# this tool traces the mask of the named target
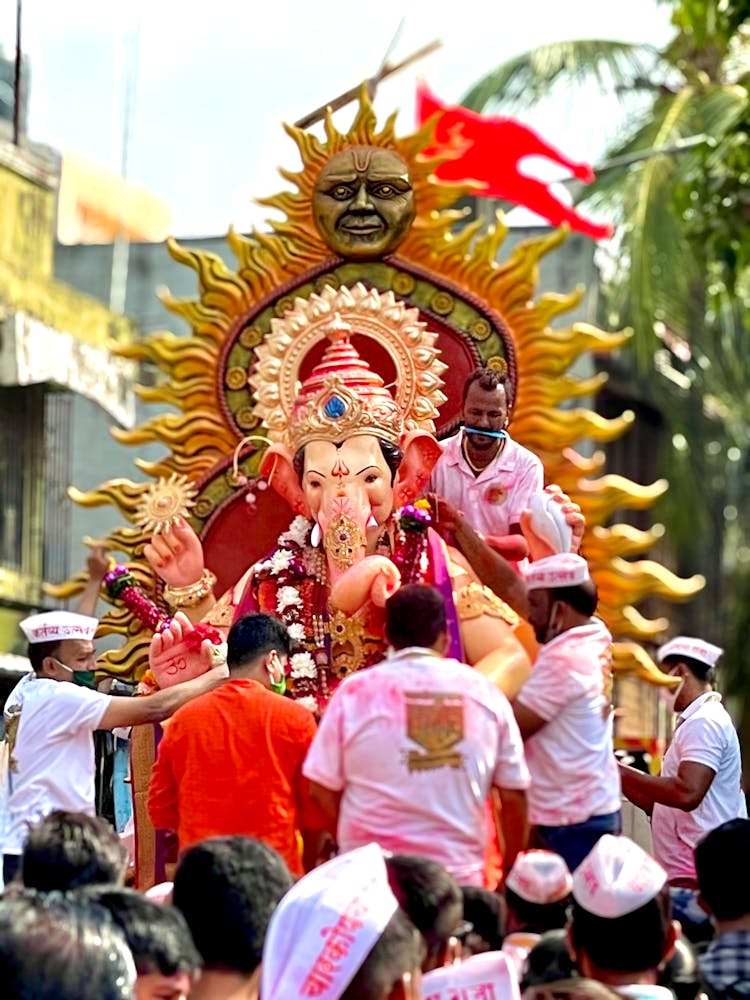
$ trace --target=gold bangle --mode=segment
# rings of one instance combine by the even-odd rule
[[[172,606],[178,608],[186,607],[191,608],[200,604],[210,595],[217,578],[210,570],[205,569],[200,579],[194,583],[183,587],[176,587],[164,586],[164,599]]]

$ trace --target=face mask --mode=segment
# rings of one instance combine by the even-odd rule
[[[95,671],[89,670],[84,671],[73,671],[73,683],[80,686],[88,688],[95,689]]]
[[[675,689],[671,691],[664,689],[662,691],[662,698],[665,705],[669,711],[674,712],[675,710],[675,702],[684,685],[684,678],[682,678],[680,684]]]
[[[284,695],[286,691],[286,677],[282,675],[282,678],[277,682],[271,681],[270,686],[271,690],[275,693],[280,695]]]
[[[273,692],[280,695],[284,695],[286,691],[286,677],[279,659],[275,656],[275,660],[279,670],[279,679],[274,681],[272,672],[267,668],[269,676],[270,688]]]
[[[561,628],[559,622],[552,620],[557,618],[556,611],[558,607],[558,602],[553,602],[550,607],[550,612],[548,618],[544,641],[542,642],[546,643],[549,642],[560,634]]]
[[[91,689],[95,689],[96,684],[95,679],[95,671],[91,670],[77,671],[71,668],[59,660],[55,660],[61,667],[72,675],[71,679],[74,684]]]

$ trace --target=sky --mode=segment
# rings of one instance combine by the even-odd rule
[[[537,45],[569,38],[609,38],[663,45],[671,35],[668,6],[652,0],[630,0],[625,7],[610,0],[451,0],[381,0],[376,4],[343,5],[329,0],[181,0],[65,0],[23,0],[22,31],[24,50],[31,60],[29,131],[31,138],[62,150],[83,154],[118,172],[125,160],[127,177],[153,191],[173,206],[173,233],[181,237],[224,233],[230,224],[241,230],[262,223],[268,211],[253,205],[252,198],[275,193],[287,186],[276,173],[276,167],[298,168],[297,149],[281,128],[281,121],[293,121],[375,73],[403,17],[405,20],[391,60],[398,60],[437,37],[444,42],[441,51],[380,86],[375,105],[380,120],[398,107],[400,132],[413,130],[415,80],[421,74],[441,99],[455,103],[475,80],[504,60]],[[596,92],[558,96],[553,103],[535,109],[522,119],[575,159],[597,163],[616,113]],[[15,3],[0,4],[0,42],[9,56],[14,51]],[[125,80],[132,80],[127,150],[123,158]],[[354,111],[352,107],[336,114],[337,127],[346,130]]]

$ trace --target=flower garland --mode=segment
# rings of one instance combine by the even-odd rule
[[[313,597],[311,583],[325,587],[325,557],[309,545],[313,522],[301,516],[297,516],[286,531],[279,536],[276,548],[271,556],[255,565],[253,574],[256,591],[261,595],[265,581],[275,582],[275,607],[263,608],[277,615],[287,628],[291,639],[296,643],[307,648],[291,656],[286,670],[296,702],[316,713],[323,708],[327,699],[320,690],[319,667],[328,662],[328,653],[318,645],[314,632],[311,611],[305,597]],[[263,606],[262,597],[258,604]]]
[[[290,689],[296,701],[312,711],[321,712],[330,698],[329,675],[332,652],[331,637],[326,627],[329,615],[328,602],[329,592],[326,552],[311,545],[311,538],[314,522],[298,515],[286,531],[279,536],[276,548],[270,557],[255,564],[253,578],[259,607],[270,613],[275,613],[286,626],[292,639],[303,648],[291,656],[287,670]],[[392,558],[399,569],[404,583],[423,580],[427,569],[427,530],[432,520],[427,501],[420,500],[403,508],[394,514],[397,531]]]

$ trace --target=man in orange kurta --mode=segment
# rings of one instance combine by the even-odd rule
[[[285,625],[270,615],[254,613],[237,621],[228,635],[229,680],[206,696],[197,698],[173,716],[160,743],[149,786],[148,811],[155,828],[177,831],[180,852],[209,836],[240,834],[253,836],[278,850],[295,876],[303,873],[298,834],[311,834],[317,824],[301,768],[316,729],[315,718],[308,709],[282,696],[291,644]],[[311,835],[307,837],[307,846],[314,852]]]

